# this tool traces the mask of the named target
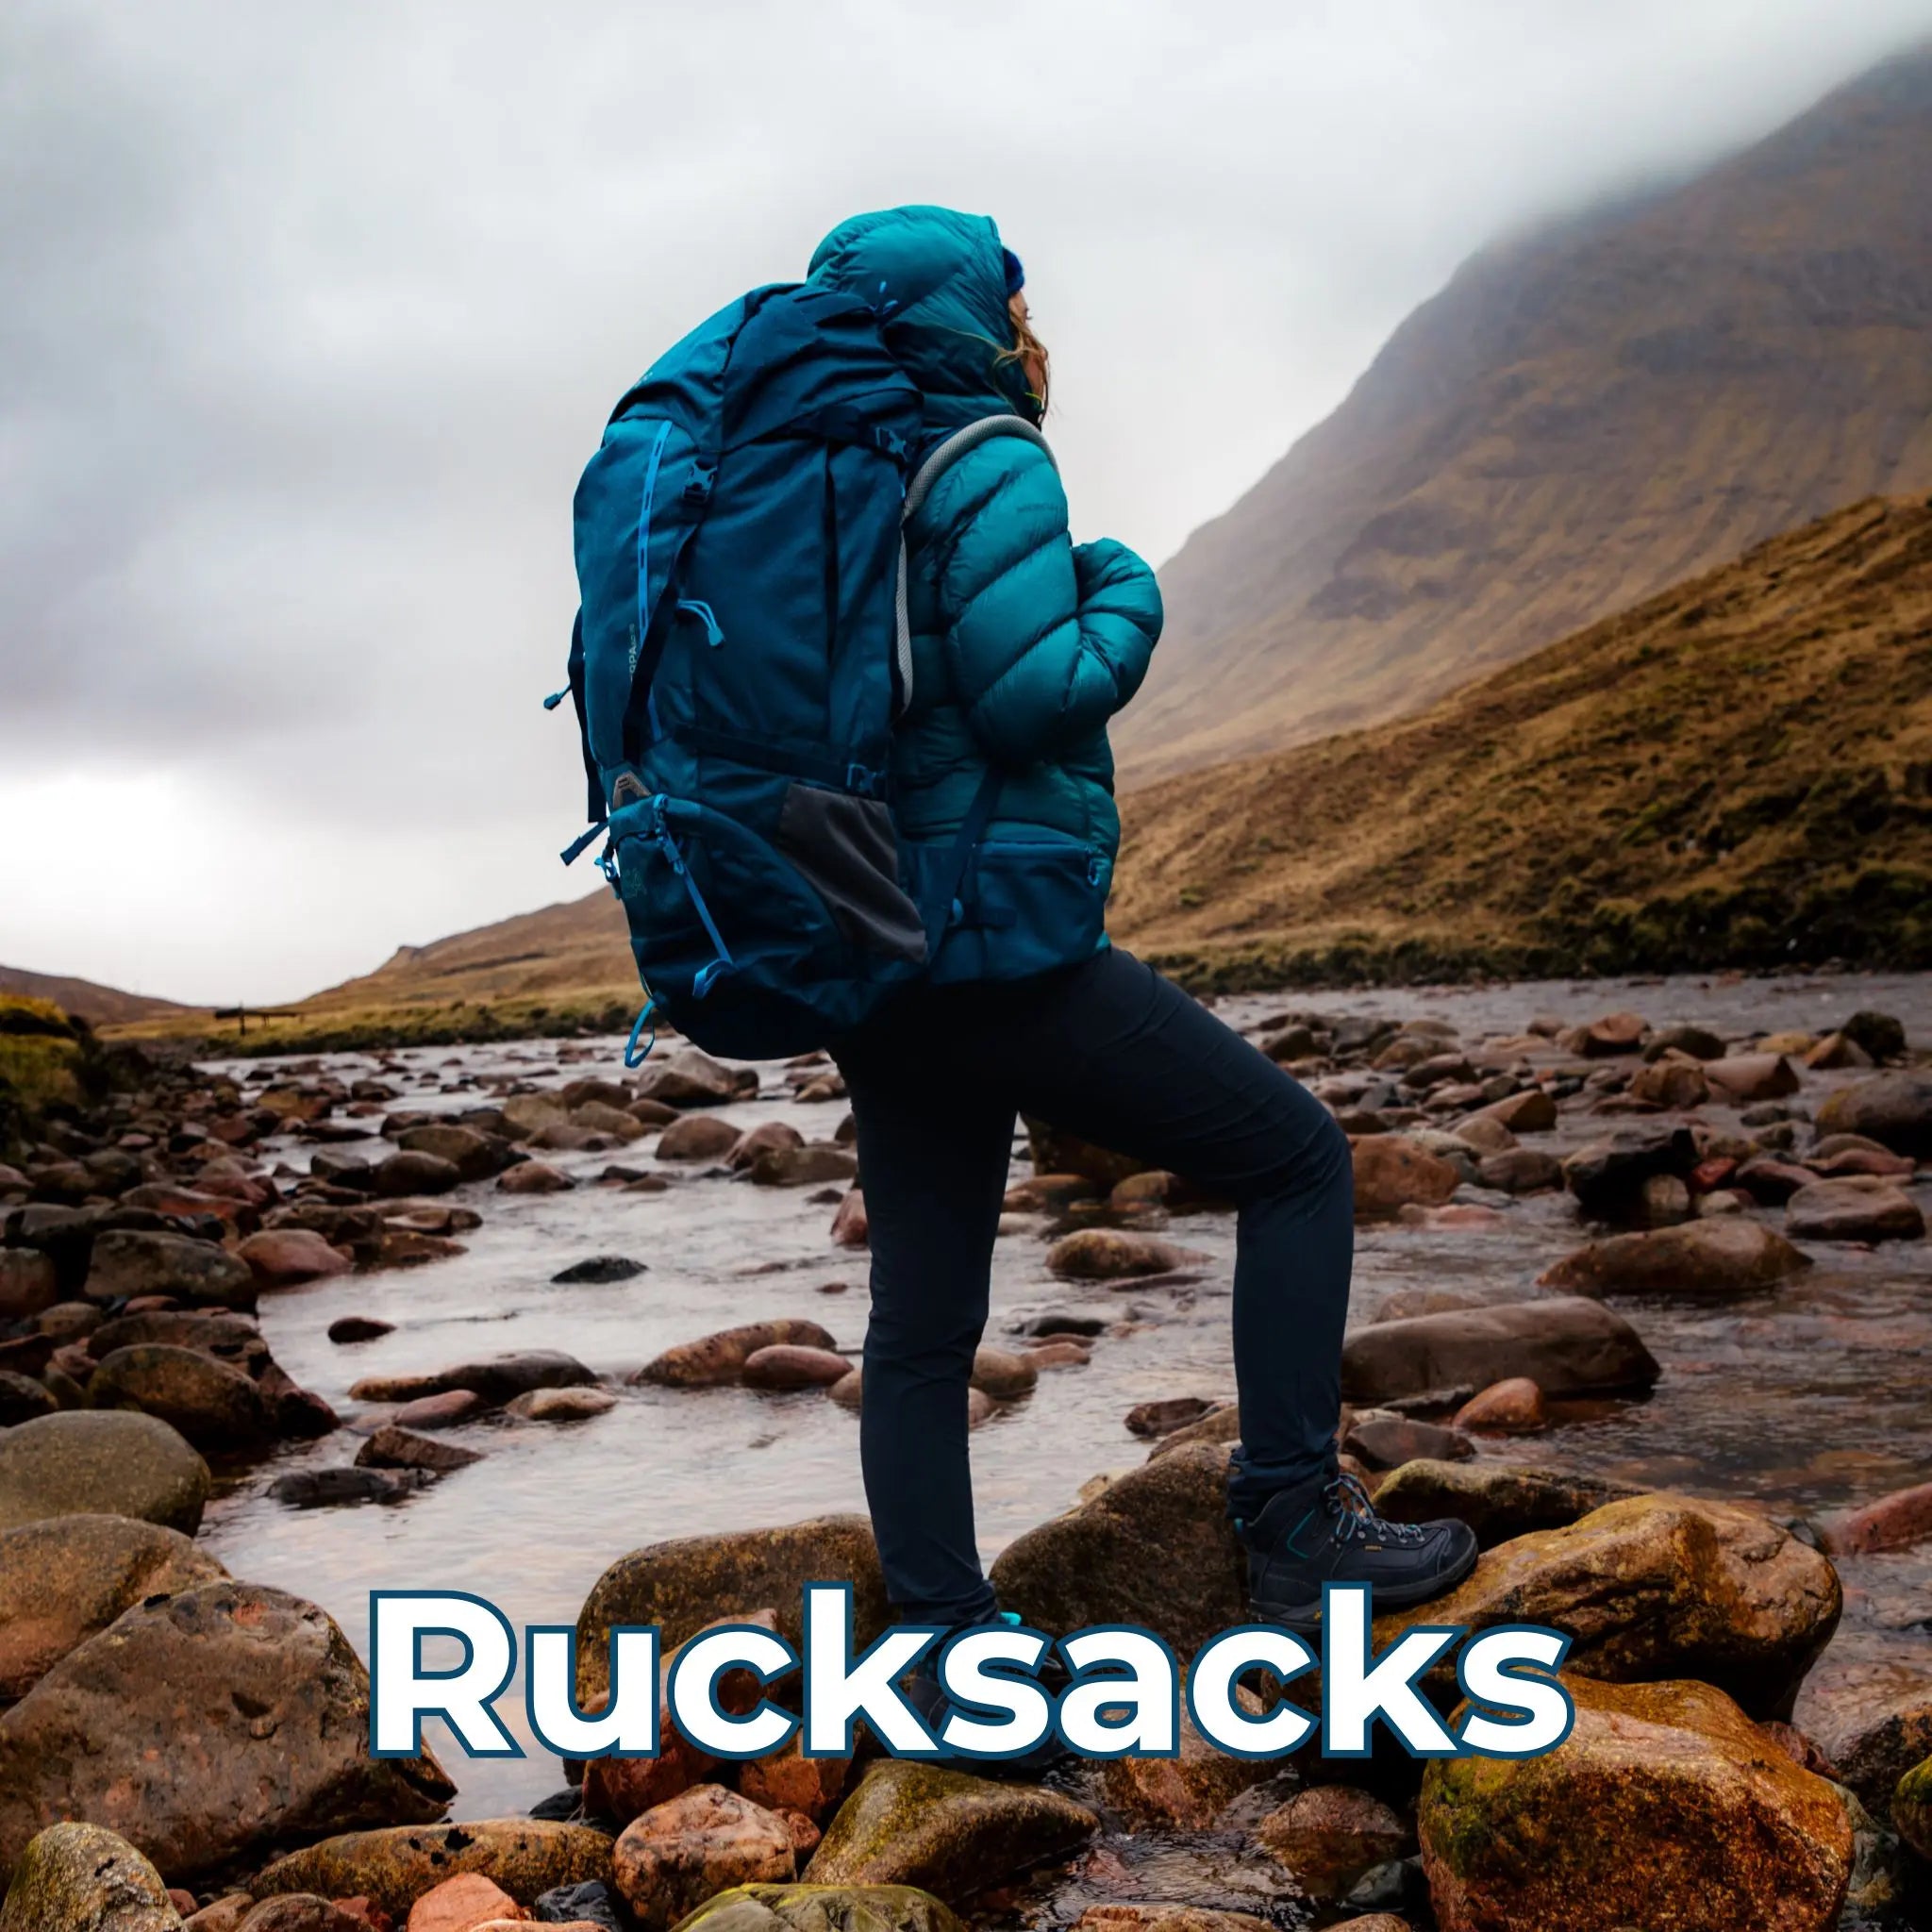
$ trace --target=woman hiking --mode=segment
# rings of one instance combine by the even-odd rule
[[[873,1256],[860,1438],[865,1484],[890,1598],[904,1620],[958,1628],[999,1614],[976,1550],[967,1438],[969,1374],[988,1313],[990,1268],[1019,1111],[1179,1174],[1239,1207],[1232,1333],[1242,1436],[1230,1468],[1227,1509],[1248,1555],[1254,1616],[1306,1630],[1318,1624],[1324,1583],[1372,1583],[1378,1608],[1421,1603],[1457,1582],[1475,1563],[1475,1539],[1463,1524],[1391,1524],[1338,1466],[1339,1370],[1353,1255],[1350,1146],[1326,1109],[1289,1074],[1160,974],[1107,941],[1102,915],[1119,837],[1107,724],[1141,685],[1162,622],[1153,571],[1118,541],[1071,542],[1067,499],[1039,425],[1047,411],[1048,355],[1030,326],[1022,268],[990,219],[917,206],[861,215],[834,229],[812,257],[810,282],[855,293],[910,291],[884,323],[884,341],[921,390],[929,441],[984,424],[983,440],[960,439],[928,491],[913,481],[907,531],[913,695],[893,741],[892,798],[901,839],[942,842],[989,811],[973,866],[929,974],[835,1044],[855,1116]],[[911,1685],[929,1711],[944,1699],[929,1674]]]

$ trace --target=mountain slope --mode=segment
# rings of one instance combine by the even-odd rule
[[[105,987],[84,979],[0,966],[0,992],[44,1000],[96,1025],[119,1024],[187,1011],[175,1003]]]
[[[1129,780],[1281,745],[1396,715],[1752,544],[1861,497],[1932,489],[1932,46],[1882,66],[1753,148],[1679,189],[1481,252],[1398,329],[1344,403],[1227,513],[1196,532],[1160,574],[1170,622],[1146,689],[1115,730]]]
[[[1266,985],[1321,978],[1665,968],[1845,960],[1932,966],[1932,498],[1857,504],[1474,683],[1416,717],[1163,782],[1131,794],[1111,926],[1124,940],[1169,961],[1197,984]]]

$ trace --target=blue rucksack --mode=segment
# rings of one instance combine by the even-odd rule
[[[762,287],[716,313],[659,359],[620,401],[575,494],[575,544],[581,602],[568,661],[589,788],[590,829],[564,855],[567,863],[606,832],[602,867],[624,904],[646,1000],[625,1055],[633,1066],[650,1050],[638,1041],[659,1012],[702,1048],[739,1058],[787,1056],[823,1046],[863,1020],[891,989],[920,975],[937,951],[971,856],[991,815],[999,781],[990,773],[954,845],[915,868],[902,858],[890,802],[891,737],[912,679],[901,528],[908,499],[963,447],[1022,420],[994,418],[922,448],[922,396],[882,341],[875,312],[857,296],[808,284]]]

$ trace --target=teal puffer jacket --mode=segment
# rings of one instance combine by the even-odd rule
[[[884,317],[884,338],[924,394],[928,446],[983,418],[1012,418],[951,459],[913,509],[907,526],[912,676],[909,702],[897,730],[893,766],[895,816],[915,872],[942,863],[991,764],[1002,774],[996,809],[932,974],[937,981],[1014,978],[1074,961],[1105,944],[1104,911],[1120,835],[1107,723],[1140,689],[1161,626],[1161,604],[1152,569],[1119,541],[1072,544],[1066,496],[1015,360],[1001,238],[991,220],[937,208],[909,207],[854,217],[830,234],[812,257],[810,278],[864,295]]]

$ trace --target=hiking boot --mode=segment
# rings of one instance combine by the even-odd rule
[[[1339,1473],[1273,1496],[1256,1518],[1234,1524],[1248,1552],[1251,1608],[1257,1619],[1305,1632],[1320,1626],[1324,1585],[1365,1583],[1372,1586],[1376,1612],[1422,1604],[1450,1590],[1474,1569],[1479,1553],[1474,1533],[1460,1521],[1443,1520],[1419,1524],[1396,1524],[1376,1515],[1365,1487],[1353,1475]]]
[[[1036,1748],[1020,1756],[1003,1758],[971,1757],[958,1753],[958,1761],[980,1777],[1035,1782],[1075,1754],[1052,1732]],[[937,1738],[949,1714],[950,1701],[938,1676],[937,1656],[943,1643],[935,1645],[902,1681],[904,1695]],[[1064,1669],[1050,1651],[1039,1675],[1050,1699],[1055,1693],[1047,1680],[1056,1675],[1064,1678]],[[1016,1626],[1022,1620],[1013,1612],[994,1611],[959,1629],[1002,1623]],[[952,1759],[956,1755],[941,1748],[941,1759]]]

